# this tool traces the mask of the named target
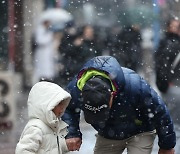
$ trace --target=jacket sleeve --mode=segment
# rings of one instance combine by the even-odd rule
[[[75,81],[74,81],[68,85],[68,90],[66,91],[69,91],[72,97],[72,98],[63,116],[62,115],[62,120],[66,122],[69,126],[68,127],[68,135],[67,133],[66,138],[71,138],[78,137],[82,138],[82,132],[81,134],[79,126],[80,118],[80,111],[81,111],[80,107],[80,103],[78,97],[79,97],[77,91],[78,90],[76,86],[75,85]]]
[[[173,122],[171,118],[168,110],[164,102],[160,96],[154,91],[146,81],[142,79],[141,82],[142,87],[141,92],[141,106],[144,114],[147,120],[149,120],[149,122],[152,122],[155,127],[159,139],[158,143],[160,148],[163,149],[170,149],[175,147],[176,141],[176,136],[175,134]]]
[[[27,128],[22,132],[22,133],[19,141],[16,147],[15,154],[36,154],[39,149],[40,145],[42,141],[42,131],[37,127],[32,126]]]
[[[65,139],[66,138],[59,138],[59,144],[61,148],[62,152],[62,153],[66,153],[69,152]]]

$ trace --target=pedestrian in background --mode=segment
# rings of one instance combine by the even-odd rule
[[[59,52],[61,56],[61,62],[63,66],[63,68],[60,72],[61,80],[62,78],[64,79],[63,83],[61,82],[63,85],[67,85],[69,81],[71,81],[75,74],[76,74],[86,61],[99,54],[98,51],[98,49],[96,45],[96,41],[94,29],[91,25],[86,25],[82,27],[76,28],[75,25],[73,25],[69,27],[66,27],[63,38],[61,44],[59,48]]]
[[[72,142],[70,146],[75,150],[79,149],[82,137],[82,135],[79,127],[80,115],[81,110],[83,110],[85,119],[87,123],[91,124],[94,129],[98,132],[94,150],[94,154],[120,154],[127,148],[128,154],[150,154],[152,151],[154,140],[157,134],[159,141],[159,150],[158,154],[174,154],[174,148],[176,143],[176,139],[173,122],[166,106],[162,99],[148,83],[140,76],[132,70],[121,66],[116,59],[110,56],[99,56],[87,61],[77,75],[68,85],[67,88],[72,96],[70,103],[65,112],[63,120],[69,124],[69,132],[65,139]]]
[[[45,153],[52,154],[63,154],[69,152],[69,147],[64,138],[67,133],[67,124],[60,119],[69,103],[71,97],[69,93],[64,90],[59,86],[55,84],[50,82],[43,81],[35,84],[32,88],[29,94],[28,101],[28,110],[29,120],[24,129],[22,133],[19,141],[16,147],[16,154],[47,154]]]
[[[94,57],[94,56],[98,56],[102,54],[100,51],[102,50],[98,49],[97,40],[97,35],[96,35],[94,27],[91,25],[84,25],[82,28],[82,37],[83,35],[82,50],[83,50],[85,55],[86,55],[84,61],[83,59],[83,64],[88,60]]]
[[[63,37],[61,43],[60,47],[59,45],[59,50],[60,60],[62,67],[60,71],[59,70],[59,75],[61,79],[60,81],[62,86],[63,85],[65,86],[73,77],[75,73],[79,68],[80,63],[81,65],[81,60],[78,59],[81,59],[82,55],[80,47],[82,41],[82,37],[81,34],[79,34],[75,25],[73,24],[75,23],[71,23],[65,28]]]
[[[47,20],[43,20],[36,28],[34,34],[34,41],[36,44],[35,50],[33,56],[33,63],[34,67],[33,78],[33,84],[34,84],[42,80],[51,81],[53,82],[57,74],[56,64],[58,52],[57,51],[60,44],[61,36],[62,38],[62,34],[61,32],[59,33],[54,31],[51,21],[46,19]]]
[[[139,68],[142,61],[142,50],[141,45],[142,39],[140,31],[140,28],[138,24],[132,24],[134,25],[129,25],[122,28],[122,29],[119,33],[117,37],[117,41],[115,45],[116,49],[112,54],[116,57],[118,61],[122,63],[122,66],[127,67],[134,70],[134,71],[138,71]]]
[[[155,53],[156,71],[156,84],[161,93],[166,93],[171,85],[176,84],[180,78],[180,60],[179,56],[180,52],[180,37],[179,33],[180,25],[180,21],[174,18],[172,18],[167,22],[167,26],[166,31],[164,36],[161,40],[158,47],[157,52]]]

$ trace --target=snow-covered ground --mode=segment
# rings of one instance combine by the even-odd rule
[[[27,98],[27,94],[22,94],[22,95],[19,99],[17,105],[17,121],[14,122],[14,126],[15,125],[11,131],[1,131],[0,136],[0,154],[14,154],[15,147],[17,142],[24,127],[27,121],[27,108],[26,104]],[[81,116],[81,120],[80,127],[83,134],[83,141],[80,151],[72,152],[69,153],[72,154],[83,154],[88,152],[88,154],[93,154],[93,150],[96,138],[95,135],[97,133],[90,125],[85,122],[83,116]],[[177,144],[175,148],[176,152],[176,154],[180,154],[180,125],[179,120],[175,121],[178,122],[175,126],[175,128],[177,136]],[[156,138],[152,154],[157,154],[158,149],[157,138]],[[178,113],[179,107],[177,107],[175,112]],[[125,152],[122,154],[126,154],[126,150]]]
[[[80,125],[82,133],[83,133],[83,141],[81,146],[80,151],[70,152],[70,154],[84,154],[88,152],[88,154],[93,154],[93,150],[96,138],[95,135],[97,133],[89,124],[85,123],[83,117],[81,120],[81,125]],[[175,148],[176,154],[180,154],[180,127],[179,125],[175,125],[176,132],[177,136],[177,143]],[[153,149],[152,154],[158,154],[158,138],[156,138],[155,141]],[[127,153],[125,150],[123,154],[127,154]]]

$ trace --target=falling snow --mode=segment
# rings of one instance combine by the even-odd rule
[[[66,47],[66,52],[70,47],[76,52],[81,54],[73,54],[72,58],[69,62],[70,69],[66,69],[63,73],[64,77],[58,77],[57,82],[65,86],[65,83],[70,81],[72,77],[72,71],[76,65],[84,61],[89,55],[86,53],[90,52],[94,55],[112,55],[117,58],[121,65],[135,70],[148,82],[163,99],[172,116],[177,134],[177,142],[176,151],[180,152],[180,129],[179,102],[180,82],[177,75],[178,69],[172,69],[173,63],[169,64],[172,58],[172,54],[176,48],[180,51],[176,38],[171,39],[173,43],[166,46],[163,54],[168,53],[163,59],[163,63],[161,65],[164,69],[156,73],[156,58],[157,48],[161,39],[165,37],[167,31],[166,27],[168,17],[172,17],[179,22],[180,16],[179,12],[180,8],[180,0],[168,1],[163,0],[154,2],[146,0],[137,1],[133,0],[92,0],[94,1],[86,0],[61,0],[59,5],[68,11],[69,17],[73,17],[73,21],[78,28],[73,37],[78,38],[74,42],[70,42]],[[0,131],[0,151],[4,154],[10,154],[14,152],[14,148],[25,125],[28,119],[27,104],[28,93],[34,81],[34,63],[39,63],[41,60],[34,58],[36,52],[31,50],[32,36],[36,29],[38,24],[41,23],[41,14],[45,7],[44,1],[29,1],[15,0],[11,2],[14,7],[8,6],[11,1],[2,0],[0,10],[1,25],[0,39],[0,80],[7,80],[11,92],[6,96],[0,96],[2,100],[7,99],[5,104],[9,105],[11,113],[7,118],[2,118],[1,121],[9,119],[13,122],[13,129],[10,131],[4,130]],[[92,153],[97,133],[90,125],[85,123],[82,112],[82,116],[80,125],[83,133],[83,139],[82,150],[73,153],[87,153],[87,149]],[[82,28],[84,24],[93,25],[95,29],[94,34],[97,42],[84,43],[85,41]],[[152,107],[153,99],[146,97],[143,103],[149,107],[143,110],[149,119],[155,118],[162,110],[162,107],[154,112]],[[63,58],[57,54],[52,59],[56,62],[54,67],[57,71],[56,76],[68,65],[68,60],[62,63]],[[163,78],[163,87],[166,80],[170,88],[164,93],[159,90],[156,82],[157,73]],[[141,37],[128,40],[129,36],[126,38],[127,33],[132,31],[132,27],[139,28]],[[48,30],[52,31],[57,34],[61,31],[62,33],[61,25],[58,23],[50,26]],[[12,73],[13,77],[8,80],[8,77],[1,78],[4,71]],[[117,72],[113,72],[109,76],[114,81],[118,76]],[[168,134],[170,128],[164,127],[161,131],[162,134]],[[156,143],[152,153],[155,154],[158,150],[158,141],[156,138]],[[110,129],[107,134],[112,137],[116,135],[115,131]],[[141,50],[135,45],[139,40],[142,51],[139,55],[135,55]],[[119,107],[123,104],[128,104],[128,101],[119,101],[117,105]],[[120,32],[125,28],[129,29],[120,37]],[[139,108],[135,108],[135,111],[139,116],[141,111]],[[123,138],[126,134],[123,132],[119,132],[119,136]],[[73,48],[76,42],[82,48]],[[82,110],[78,107],[74,111],[78,113]],[[0,103],[0,114],[4,110]],[[55,19],[56,15],[52,15],[49,19]],[[71,39],[71,35],[67,35],[66,40]],[[104,128],[105,124],[101,123],[99,127]],[[124,97],[124,94],[120,92],[119,97]],[[169,81],[172,76],[176,76],[173,80]],[[63,42],[59,41],[56,45],[57,46]],[[125,62],[126,58],[132,62]],[[166,73],[169,67],[171,67],[170,71]],[[88,7],[82,8],[88,3]],[[161,124],[166,123],[162,119]],[[130,53],[126,54],[129,48]],[[121,47],[126,44],[126,48]],[[0,91],[2,89],[0,81]],[[114,108],[114,113],[118,110]],[[140,140],[137,136],[136,141]],[[57,38],[62,36],[56,35]],[[178,55],[178,52],[173,55]],[[116,84],[121,86],[121,83]],[[57,51],[61,54],[63,52]],[[83,101],[81,98],[79,101]],[[72,60],[74,58],[78,59]],[[158,61],[162,59],[161,57]],[[130,47],[131,42],[132,46]]]

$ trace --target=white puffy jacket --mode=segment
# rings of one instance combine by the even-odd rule
[[[56,117],[52,110],[55,106],[59,104],[62,100],[68,100],[66,101],[68,104],[71,98],[70,94],[64,90],[59,86],[53,83],[42,81],[44,82],[39,82],[34,85],[31,90],[29,94],[28,101],[28,107],[29,121],[26,125],[22,133],[19,141],[16,147],[16,149],[15,153],[18,154],[63,154],[69,151],[68,149],[64,138],[67,133],[67,124],[61,120]]]

